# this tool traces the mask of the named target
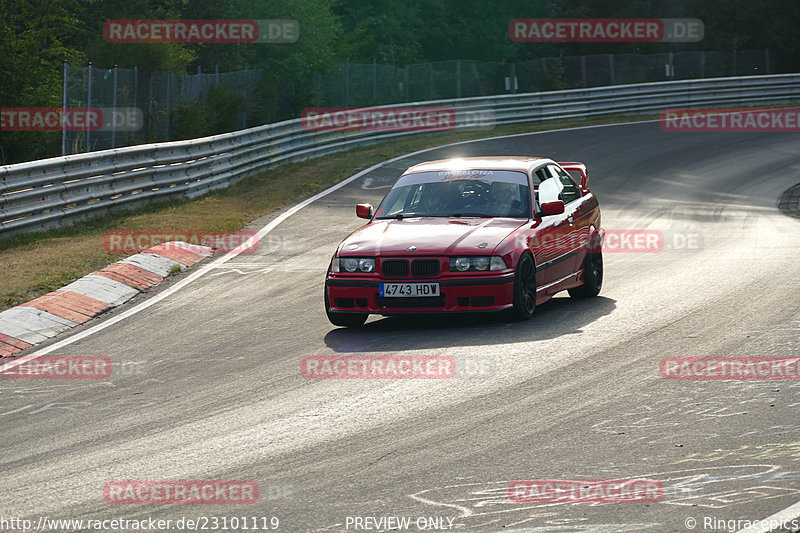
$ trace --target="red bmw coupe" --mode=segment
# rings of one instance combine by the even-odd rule
[[[573,297],[594,297],[600,292],[603,276],[601,219],[598,201],[588,187],[588,171],[582,163],[557,163],[548,158],[514,156],[467,158],[433,161],[412,166],[400,177],[376,210],[369,204],[356,205],[356,216],[371,220],[342,241],[332,259],[326,278],[324,295],[327,317],[335,326],[362,326],[370,313],[383,315],[440,312],[505,311],[520,319],[530,319],[536,307],[564,289]],[[569,172],[579,175],[578,184]]]

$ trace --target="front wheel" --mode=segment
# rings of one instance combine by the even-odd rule
[[[583,285],[567,290],[572,298],[581,298],[594,297],[598,295],[601,289],[603,280],[603,264],[602,253],[599,249],[595,252],[587,252],[584,263],[584,281]]]
[[[525,320],[529,319],[533,316],[536,306],[536,290],[535,267],[532,257],[528,254],[523,254],[519,261],[515,273],[514,284],[513,317],[519,320]]]
[[[326,287],[324,297],[326,314],[329,320],[333,325],[341,327],[360,327],[365,323],[368,317],[368,313],[350,313],[332,312],[330,309],[330,303]]]

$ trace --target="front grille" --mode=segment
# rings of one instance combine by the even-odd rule
[[[410,261],[407,259],[383,259],[381,262],[381,272],[384,277],[408,277],[409,275],[413,277],[434,277],[439,275],[441,266],[440,259],[426,258],[424,259],[414,259]]]
[[[381,261],[381,272],[386,277],[404,277],[409,275],[409,261],[406,259],[385,259]]]
[[[377,306],[383,308],[441,308],[445,306],[446,301],[445,297],[442,293],[439,297],[421,297],[417,298],[409,297],[394,298],[390,297],[377,297]]]
[[[440,261],[437,259],[414,259],[411,265],[411,271],[413,276],[420,277],[438,276],[440,269]]]

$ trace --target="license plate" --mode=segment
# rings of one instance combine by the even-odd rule
[[[435,297],[440,295],[439,288],[439,283],[379,283],[379,296],[384,297]]]

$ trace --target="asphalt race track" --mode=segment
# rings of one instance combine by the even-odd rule
[[[722,521],[762,519],[800,501],[800,381],[694,381],[661,379],[658,362],[664,357],[715,356],[800,357],[800,220],[781,213],[776,204],[782,193],[800,181],[800,147],[795,133],[666,133],[653,122],[493,139],[437,149],[385,165],[301,209],[264,237],[257,254],[239,255],[143,311],[52,353],[109,356],[116,367],[136,370],[107,380],[2,380],[0,506],[3,517],[76,519],[237,517],[279,517],[279,532],[357,531],[356,517],[411,517],[410,532],[440,516],[439,530],[555,532],[689,531],[687,519],[696,519],[695,531],[729,531]],[[362,330],[332,328],[325,316],[322,297],[325,269],[338,242],[363,222],[353,213],[356,202],[378,203],[398,175],[411,164],[441,157],[502,154],[551,156],[558,161],[583,161],[590,169],[590,186],[599,197],[605,229],[646,229],[663,231],[665,248],[655,253],[605,253],[605,283],[599,298],[577,302],[565,294],[538,308],[532,321],[511,323],[495,315],[414,319],[371,317]],[[442,355],[482,362],[482,372],[450,379],[370,380],[310,380],[299,374],[303,356],[340,354]],[[260,486],[258,503],[239,505],[151,505],[106,503],[102,489],[110,480],[253,480]],[[511,479],[601,480],[649,477],[664,483],[660,503],[514,503],[507,497]],[[148,299],[143,298],[87,324],[92,327]],[[279,212],[250,227],[260,229]]]

